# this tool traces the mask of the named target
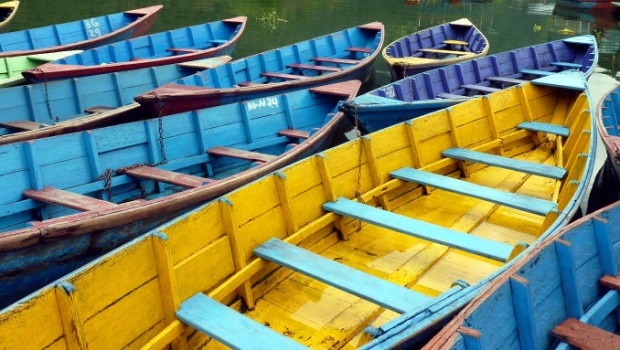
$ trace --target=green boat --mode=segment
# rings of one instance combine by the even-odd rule
[[[82,50],[68,50],[56,52],[18,56],[0,58],[0,87],[8,87],[18,85],[27,82],[21,73],[22,71],[32,69],[42,64],[82,52]]]

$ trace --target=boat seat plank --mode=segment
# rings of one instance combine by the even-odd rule
[[[342,70],[342,68],[336,67],[318,66],[314,65],[302,64],[290,64],[286,67],[297,69],[304,70],[302,69],[313,70],[323,72],[338,72]]]
[[[185,187],[190,188],[200,187],[214,181],[214,180],[209,179],[192,175],[179,173],[162,169],[146,166],[137,167],[125,170],[123,173],[136,177],[162,182],[168,183]]]
[[[197,49],[179,48],[168,48],[166,51],[174,53],[192,53],[199,52],[202,51]]]
[[[260,75],[264,77],[271,78],[276,78],[284,80],[300,80],[307,79],[307,77],[299,75],[287,74],[283,73],[271,72],[264,72],[260,74]]]
[[[588,324],[582,322],[574,318],[569,318],[553,328],[552,333],[561,340],[579,349],[620,349],[620,336]]]
[[[89,113],[93,113],[91,114],[97,113],[101,113],[116,109],[114,107],[102,106],[93,106],[84,109],[84,112]]]
[[[436,97],[444,99],[452,99],[467,100],[473,98],[470,96],[460,95],[456,94],[446,93],[438,93],[437,92]]]
[[[403,313],[431,300],[432,298],[404,287],[363,272],[280,240],[274,237],[254,250],[255,255],[318,280],[394,311]]]
[[[556,74],[555,72],[539,70],[531,69],[522,69],[521,68],[520,73],[524,74],[542,76],[548,76]]]
[[[499,190],[492,188],[445,176],[412,168],[402,168],[391,173],[391,176],[405,181],[414,182],[422,185],[429,186],[495,203],[531,213],[545,216],[557,206],[554,202],[537,198]]]
[[[339,198],[334,202],[324,203],[323,208],[328,211],[386,228],[411,236],[423,239],[450,247],[454,248],[500,261],[507,261],[514,247],[507,244],[472,235],[401,215],[344,198]]]
[[[293,129],[286,129],[278,131],[278,135],[281,136],[286,136],[292,138],[302,139],[306,139],[310,137],[310,133],[306,131]]]
[[[471,54],[468,52],[452,50],[438,49],[424,48],[422,49],[418,49],[417,51],[425,53],[440,54],[444,54],[449,55],[447,54],[456,55],[466,55]]]
[[[118,205],[114,203],[108,202],[94,198],[56,188],[46,186],[41,190],[28,190],[23,192],[24,196],[38,201],[53,204],[55,204],[81,211],[89,211],[93,210],[95,211],[116,208]]]
[[[354,65],[360,62],[359,60],[347,59],[340,58],[320,57],[312,57],[310,60],[317,62],[323,63],[346,64],[350,65]]]
[[[559,62],[551,62],[551,65],[564,68],[576,69],[580,69],[584,66],[582,64],[566,62],[562,62],[558,61]]]
[[[561,125],[539,122],[523,122],[516,127],[522,129],[539,132],[549,133],[564,137],[568,137],[570,133],[569,129]]]
[[[520,160],[471,150],[463,148],[451,148],[442,152],[442,156],[465,161],[474,162],[503,168],[541,176],[559,180],[563,178],[566,173],[566,170],[560,167]]]
[[[361,53],[371,53],[372,51],[371,49],[362,47],[350,47],[346,50],[350,52]]]
[[[252,161],[268,162],[278,157],[273,155],[262,153],[256,152],[237,149],[230,148],[221,146],[211,147],[207,152],[211,155],[237,158]]]
[[[29,121],[23,120],[25,121],[0,122],[0,127],[8,128],[10,129],[22,131],[26,131],[37,130],[43,127],[45,127],[49,126],[48,124],[38,123],[40,122]]]
[[[485,79],[490,81],[503,83],[516,84],[521,84],[527,82],[527,80],[513,78],[505,77],[494,76],[490,76],[485,78]]]
[[[496,92],[502,90],[500,89],[487,86],[472,84],[463,84],[465,85],[461,85],[461,87],[466,89],[480,91],[480,92],[491,93]]]
[[[443,44],[452,45],[458,45],[467,46],[470,44],[466,41],[456,40],[451,39],[447,39],[442,41]]]
[[[606,275],[601,278],[600,278],[599,282],[604,286],[614,290],[620,291],[620,277],[618,276],[614,276]]]
[[[277,332],[262,324],[255,321],[199,292],[182,303],[176,315],[181,321],[228,346],[237,349],[308,349],[292,339]]]

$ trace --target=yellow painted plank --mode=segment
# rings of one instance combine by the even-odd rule
[[[180,218],[177,224],[173,225],[168,225],[162,229],[162,232],[167,235],[169,239],[169,243],[174,264],[178,263],[192,254],[210,244],[217,239],[225,234],[222,223],[219,219],[221,215],[218,206],[207,206],[202,210],[194,212]]]
[[[158,281],[153,279],[141,286],[106,308],[85,322],[84,328],[87,341],[91,349],[119,349],[133,342],[133,340],[156,325],[161,323],[164,318]]]
[[[53,344],[56,348],[60,342],[66,345],[64,341],[63,330],[60,318],[54,289],[48,289],[43,293],[15,306],[11,313],[5,313],[0,316],[0,344],[7,349],[39,349],[47,347]],[[33,336],[34,329],[35,331],[36,336]]]
[[[268,175],[253,183],[253,186],[245,187],[243,191],[234,191],[225,197],[233,204],[232,208],[236,223],[241,226],[250,221],[260,214],[268,211],[279,205],[279,198],[277,194],[276,185],[272,175]],[[252,203],[252,205],[234,205],[237,203]],[[260,200],[255,199],[260,198]]]
[[[82,318],[86,320],[115,303],[129,292],[138,288],[146,282],[154,279],[157,273],[153,249],[150,236],[145,236],[113,255],[109,256],[85,273],[78,274],[69,281],[75,286],[78,303],[78,311]]]
[[[275,237],[282,239],[288,236],[286,226],[283,220],[283,214],[281,208],[279,207],[273,207],[257,216],[252,220],[239,224],[238,231],[242,254],[244,254],[243,258],[247,261],[254,257],[253,249],[269,240],[270,238]],[[253,197],[262,199],[262,197]]]

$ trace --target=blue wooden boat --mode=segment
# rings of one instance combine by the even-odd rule
[[[329,144],[343,116],[337,109],[338,102],[354,97],[360,86],[360,81],[348,81],[314,88],[160,118],[0,146],[0,261],[0,300],[5,305],[118,245],[189,209],[325,147]]]
[[[147,118],[146,113],[140,109],[140,105],[133,101],[134,96],[180,78],[217,66],[230,60],[231,56],[219,56],[200,60],[169,65],[145,68],[128,71],[67,79],[0,89],[0,145],[14,142],[18,142],[125,122]]]
[[[586,93],[528,83],[477,99],[345,143],[276,171],[185,214],[136,239],[0,311],[0,344],[16,348],[27,334],[41,333],[31,348],[45,349],[62,342],[95,349],[221,348],[222,344],[237,349],[353,348],[365,345],[371,338],[363,331],[369,325],[388,332],[404,322],[411,321],[409,337],[422,336],[428,324],[448,317],[469,300],[471,291],[514,263],[526,245],[553,234],[566,225],[579,206],[592,172],[597,139]],[[127,323],[115,321],[129,314]]]
[[[503,273],[436,336],[426,345],[425,349],[577,349],[620,349],[620,277],[618,273],[620,261],[620,201],[575,222],[534,248],[517,263]]]
[[[364,83],[370,78],[373,71],[373,64],[383,44],[384,27],[379,21],[340,31],[291,45],[275,49],[230,62],[215,69],[195,74],[136,97],[137,101],[148,109],[155,115],[164,115],[267,96],[278,93],[350,79],[360,80]]]
[[[598,52],[595,38],[590,35],[584,35],[516,49],[429,71],[409,77],[378,88],[355,98],[352,102],[346,103],[344,107],[349,117],[354,120],[363,131],[370,132],[462,102],[473,97],[487,94],[531,80],[540,85],[566,85],[561,77],[557,78],[553,76],[556,72],[581,71],[587,78],[592,74],[598,61]],[[576,84],[575,89],[581,89],[582,85]]]
[[[127,70],[185,62],[220,55],[231,55],[239,38],[243,33],[247,20],[245,15],[233,18],[176,29],[135,38],[87,50],[82,53],[41,65],[33,69],[22,72],[25,78],[32,82],[43,81],[89,75],[109,73]]]
[[[556,0],[557,5],[575,9],[584,10],[607,10],[611,11],[620,7],[620,2],[615,1],[611,0]]]
[[[390,67],[390,72],[393,80],[398,80],[431,69],[450,65],[485,56],[488,52],[490,47],[488,41],[481,31],[466,18],[457,20],[431,27],[406,36],[391,43],[383,49],[382,55]]]
[[[50,52],[80,49],[87,49],[146,34],[163,6],[158,5],[148,7],[76,21],[29,29],[4,33],[0,34],[0,57],[19,56]]]

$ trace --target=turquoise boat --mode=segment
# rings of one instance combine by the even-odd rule
[[[84,19],[76,21],[4,33],[0,34],[0,57],[20,56],[59,51],[75,50],[79,49],[83,50],[147,34],[159,11],[163,8],[162,4],[148,7]]]
[[[136,100],[154,115],[166,115],[201,108],[253,99],[305,88],[352,79],[361,80],[364,84],[372,77],[373,65],[382,47],[384,38],[384,25],[378,22],[373,22],[268,51],[233,61],[211,70],[192,75],[138,96]]]
[[[494,282],[461,311],[450,323],[426,345],[423,349],[503,349],[510,348],[533,349],[620,349],[619,311],[620,307],[620,277],[618,273],[620,262],[620,202],[617,202],[571,224],[558,233],[546,239],[522,258],[519,262],[496,278]]]
[[[175,80],[222,64],[230,60],[231,56],[219,56],[200,60],[169,65],[137,69],[129,71],[88,76],[5,88],[0,90],[0,145],[24,141],[131,121],[149,118],[133,100],[134,96]]]
[[[143,36],[93,48],[76,55],[56,60],[22,72],[23,76],[31,82],[37,82],[115,72],[191,61],[221,55],[232,55],[237,42],[243,34],[247,20],[246,16],[240,16],[232,18],[175,29],[167,31]]]

